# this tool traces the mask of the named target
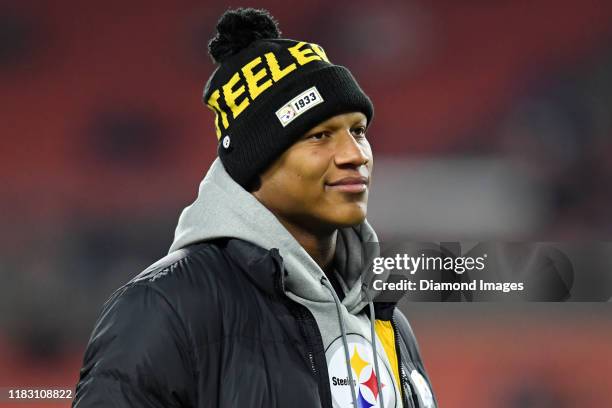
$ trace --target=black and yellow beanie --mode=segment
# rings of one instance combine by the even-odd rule
[[[313,127],[335,115],[353,111],[364,112],[370,124],[373,114],[373,105],[347,68],[332,64],[321,47],[315,44],[281,38],[276,21],[267,11],[249,8],[225,11],[218,22],[216,35],[209,43],[209,53],[218,66],[205,85],[203,101],[216,115],[215,122],[216,134],[219,141],[218,154],[226,170],[237,183],[247,189],[257,176],[302,135]]]

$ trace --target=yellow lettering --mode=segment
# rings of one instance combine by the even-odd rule
[[[224,129],[227,129],[229,125],[227,115],[220,107],[218,103],[218,100],[220,96],[220,92],[217,88],[211,95],[206,105],[216,114],[215,121],[216,134],[218,139],[220,139],[222,133],[220,128],[219,119],[221,117],[222,122]]]
[[[301,48],[308,43],[300,42],[294,46],[289,48],[289,51],[300,65],[303,65],[314,60],[321,60],[321,57],[315,54],[311,48]],[[313,53],[315,55],[309,55]]]
[[[226,103],[231,110],[235,120],[238,116],[250,103],[247,97],[244,98],[241,103],[237,105],[236,102],[237,98],[245,92],[245,86],[243,85],[234,90],[233,88],[240,79],[239,73],[235,73],[229,81],[222,87],[224,96]]]
[[[277,82],[285,76],[291,72],[296,69],[296,64],[292,63],[286,67],[280,70],[279,64],[274,54],[270,52],[265,54],[266,61],[270,69],[272,76],[273,82]]]
[[[253,68],[262,62],[261,57],[258,57],[246,64],[242,69],[244,75],[247,83],[248,90],[250,95],[253,100],[265,90],[272,85],[272,81],[270,78],[261,84],[258,84],[258,80],[259,81],[266,76],[267,72],[264,66],[263,68],[256,73],[253,73]]]
[[[330,62],[325,52],[322,47],[316,44],[312,43],[311,42],[311,47],[316,54],[323,60],[327,62]]]

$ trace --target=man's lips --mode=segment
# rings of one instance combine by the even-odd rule
[[[367,187],[369,183],[369,179],[366,177],[359,176],[361,177],[346,177],[326,184],[326,188],[336,191],[352,193],[360,193],[366,191]]]

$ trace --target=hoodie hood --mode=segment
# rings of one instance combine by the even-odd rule
[[[288,274],[286,280],[286,289],[290,294],[311,302],[335,302],[329,290],[320,283],[325,274],[318,265],[270,211],[231,178],[217,157],[200,185],[197,199],[182,211],[175,233],[175,238],[168,252],[172,252],[191,244],[221,238],[237,238],[254,244],[267,250],[278,248]],[[360,225],[348,228],[339,229],[336,246],[335,263],[340,283],[345,293],[342,303],[351,314],[359,313],[367,303],[367,298],[363,292],[367,286],[364,272],[376,253],[376,244],[366,245],[378,241],[376,234],[366,220]]]

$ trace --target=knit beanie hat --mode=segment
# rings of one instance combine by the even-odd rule
[[[218,66],[209,79],[204,89],[203,102],[216,114],[215,121],[219,157],[230,176],[245,189],[279,156],[303,134],[320,123],[338,114],[356,111],[364,113],[370,124],[373,114],[373,105],[347,68],[331,63],[322,47],[316,44],[284,38],[280,38],[277,22],[266,10],[247,8],[226,11],[218,21],[216,35],[209,43],[209,53]]]

